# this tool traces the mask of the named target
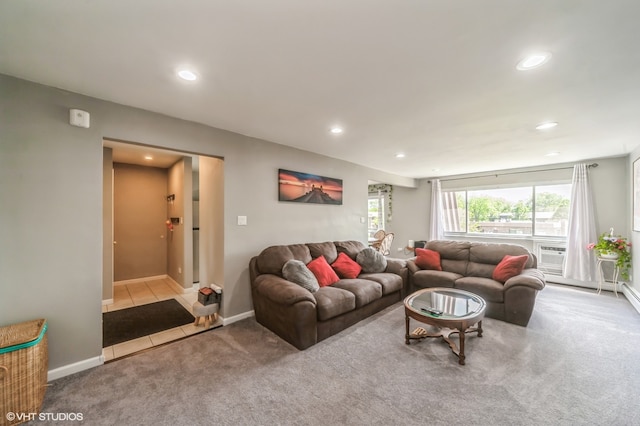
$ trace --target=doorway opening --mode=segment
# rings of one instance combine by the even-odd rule
[[[164,149],[146,145],[105,139],[103,143],[103,304],[103,313],[157,302],[173,298],[193,315],[192,306],[197,299],[197,289],[213,283],[223,288],[223,173],[224,161],[220,158]],[[188,324],[104,349],[105,360],[117,358],[153,346],[203,331],[203,327]]]

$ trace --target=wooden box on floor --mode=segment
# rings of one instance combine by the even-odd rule
[[[47,383],[48,365],[47,324],[45,319],[38,319],[17,324],[0,327],[0,411],[3,415],[0,419],[0,425],[11,425],[21,423],[30,419],[23,416],[32,413],[39,413],[42,405]]]

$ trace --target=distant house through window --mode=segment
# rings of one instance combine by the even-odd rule
[[[446,233],[512,235],[552,237],[566,237],[568,230],[568,219],[571,189],[571,184],[538,185],[502,188],[458,190],[443,190],[444,227]]]

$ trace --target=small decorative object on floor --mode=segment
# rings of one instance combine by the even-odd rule
[[[198,301],[205,306],[216,303],[220,303],[222,289],[214,284],[212,284],[211,287],[204,287],[199,289],[198,296]]]
[[[422,336],[426,336],[427,332],[423,327],[417,327],[412,333],[413,336],[417,337]]]
[[[198,302],[194,302],[193,307],[193,314],[196,318],[193,325],[198,326],[201,318],[204,317],[205,322],[204,326],[206,330],[209,328],[211,324],[217,322],[217,313],[219,309],[219,303],[215,303],[207,305],[203,305],[202,303]]]
[[[616,260],[615,264],[622,278],[629,279],[629,269],[631,266],[631,255],[630,250],[631,244],[626,238],[619,235],[614,235],[614,229],[611,227],[609,233],[604,233],[599,236],[597,243],[591,243],[587,245],[587,250],[595,250],[598,257],[602,259],[607,259]]]

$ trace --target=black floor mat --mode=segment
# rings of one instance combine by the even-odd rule
[[[175,299],[170,299],[164,301],[103,313],[103,347],[107,347],[120,343],[190,323],[194,321],[195,317]]]

